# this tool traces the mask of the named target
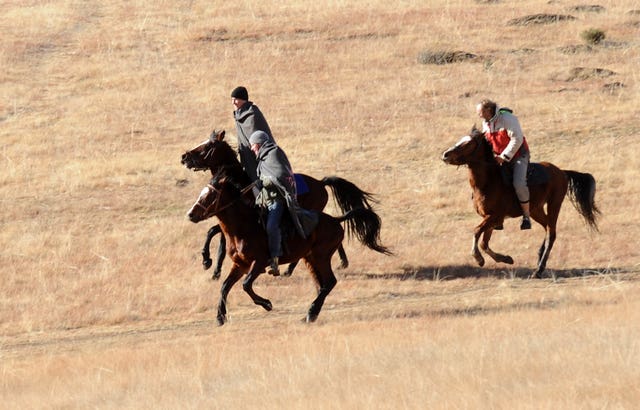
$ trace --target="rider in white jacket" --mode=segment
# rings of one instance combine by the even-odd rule
[[[507,164],[513,168],[513,185],[521,206],[523,214],[521,229],[531,229],[529,203],[530,197],[526,179],[530,157],[529,148],[517,118],[510,109],[499,108],[495,102],[485,99],[477,105],[476,110],[479,117],[483,119],[483,131],[487,140],[491,143],[495,156],[496,162],[500,165]]]

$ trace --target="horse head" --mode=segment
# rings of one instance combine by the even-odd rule
[[[194,223],[198,223],[215,215],[220,200],[221,192],[219,188],[210,183],[205,187],[203,188],[198,198],[187,214],[190,221]]]
[[[475,162],[483,162],[487,161],[487,155],[491,153],[491,149],[488,150],[489,145],[485,139],[483,133],[474,126],[469,134],[462,137],[456,144],[445,151],[442,155],[442,160],[446,163],[452,165],[468,165]]]
[[[210,169],[214,174],[221,167],[227,165],[233,165],[237,160],[235,153],[224,139],[225,134],[225,130],[214,130],[207,140],[190,150],[185,152],[182,156],[181,163],[189,169],[197,171]]]
[[[249,192],[253,184],[243,189],[239,182],[234,179],[232,175],[228,173],[226,169],[222,168],[202,190],[197,200],[188,212],[187,216],[191,222],[197,223],[216,215],[223,210],[236,203],[236,201],[242,198],[245,193]],[[249,202],[253,203],[253,199]]]

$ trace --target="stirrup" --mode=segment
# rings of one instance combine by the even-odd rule
[[[522,230],[527,230],[531,229],[531,225],[530,218],[526,217],[523,217],[520,228]]]

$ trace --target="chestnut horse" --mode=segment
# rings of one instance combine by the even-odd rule
[[[478,243],[481,235],[480,248],[497,262],[513,264],[513,259],[509,256],[494,252],[488,245],[494,229],[502,227],[504,217],[517,217],[523,214],[512,185],[504,183],[500,167],[495,160],[492,148],[482,132],[474,126],[470,134],[464,137],[455,145],[444,152],[441,159],[446,163],[453,165],[467,165],[469,169],[469,181],[473,191],[473,200],[476,211],[483,219],[474,231],[472,254],[479,265],[483,266],[485,261],[478,248]],[[559,214],[563,201],[567,193],[576,209],[586,222],[589,228],[597,231],[597,218],[599,211],[594,202],[596,186],[595,179],[591,174],[561,169],[548,162],[543,162],[529,165],[546,175],[546,182],[533,185],[529,173],[530,205],[531,217],[546,230],[545,238],[538,252],[537,268],[531,276],[540,278],[545,269],[548,257],[556,239],[556,227]]]
[[[218,219],[220,228],[227,239],[227,252],[233,263],[227,278],[223,281],[217,315],[218,324],[222,325],[227,321],[226,299],[232,287],[243,275],[247,275],[243,283],[243,288],[256,304],[268,311],[272,310],[271,302],[255,293],[252,286],[256,278],[264,272],[270,258],[269,254],[266,231],[260,222],[257,208],[253,204],[253,197],[250,193],[252,184],[245,185],[246,179],[242,177],[241,182],[228,170],[223,168],[202,191],[197,201],[188,212],[189,219],[195,223],[215,215]],[[340,223],[348,221],[349,232],[355,235],[362,244],[375,251],[384,254],[391,254],[389,250],[379,243],[380,219],[373,210],[362,207],[350,211],[338,218],[318,211],[318,222],[314,230],[305,239],[296,234],[287,235],[283,249],[284,253],[280,259],[280,263],[288,263],[303,259],[316,283],[318,290],[317,296],[311,305],[306,317],[306,322],[315,322],[326,298],[337,282],[331,267],[331,257],[342,243],[344,236],[344,230]]]
[[[302,192],[299,185],[298,202],[303,209],[322,211],[327,204],[329,196],[326,187],[330,187],[336,203],[342,213],[361,207],[372,209],[371,204],[376,202],[372,194],[361,190],[354,184],[342,178],[332,176],[319,180],[304,174],[297,174],[297,178],[302,178],[302,184],[307,186],[306,192]],[[244,171],[234,151],[224,139],[225,135],[225,130],[214,130],[208,140],[205,141],[182,155],[181,163],[193,171],[210,170],[213,177],[222,167],[232,170],[234,177],[244,185],[248,185],[250,181],[248,176]],[[212,266],[210,255],[210,244],[213,237],[221,232],[220,225],[215,225],[209,229],[202,251],[203,263],[205,270]],[[222,234],[217,254],[217,263],[211,278],[216,279],[220,278],[221,269],[225,254],[226,240]],[[346,268],[349,262],[341,244],[338,250],[341,262],[340,268]],[[298,262],[292,261],[285,272],[285,276],[291,275]]]

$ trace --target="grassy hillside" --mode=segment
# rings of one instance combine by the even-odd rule
[[[636,201],[640,194],[640,163],[636,147],[640,126],[640,4],[632,0],[597,2],[599,8],[566,1],[404,1],[234,2],[30,1],[0,4],[0,225],[0,319],[1,395],[11,407],[152,407],[288,407],[335,408],[514,407],[631,407],[640,399],[638,364],[640,258],[635,239],[640,233]],[[252,304],[239,285],[229,295],[230,324],[218,330],[214,322],[220,284],[202,270],[199,253],[209,224],[191,224],[184,216],[209,176],[182,168],[180,154],[205,139],[213,128],[226,128],[229,142],[236,144],[230,90],[245,84],[297,171],[320,177],[336,174],[377,195],[384,244],[394,249],[393,258],[375,254],[352,241],[345,244],[351,267],[337,273],[339,282],[315,326],[299,325],[316,291],[303,265],[291,279],[260,277],[255,290],[273,301],[275,310],[268,313]],[[466,169],[445,165],[439,157],[478,121],[474,106],[485,97],[516,110],[532,150],[532,159],[595,175],[598,185],[596,200],[603,213],[599,234],[591,234],[567,200],[561,212],[557,240],[548,264],[549,279],[527,281],[545,233],[540,226],[522,233],[513,219],[492,240],[492,248],[514,256],[513,267],[490,262],[480,269],[469,255],[473,228],[481,221],[472,208]],[[594,28],[606,32],[604,41],[590,46],[581,33]],[[434,65],[427,56],[466,54],[466,60]],[[535,24],[526,16],[556,16],[556,21]]]

